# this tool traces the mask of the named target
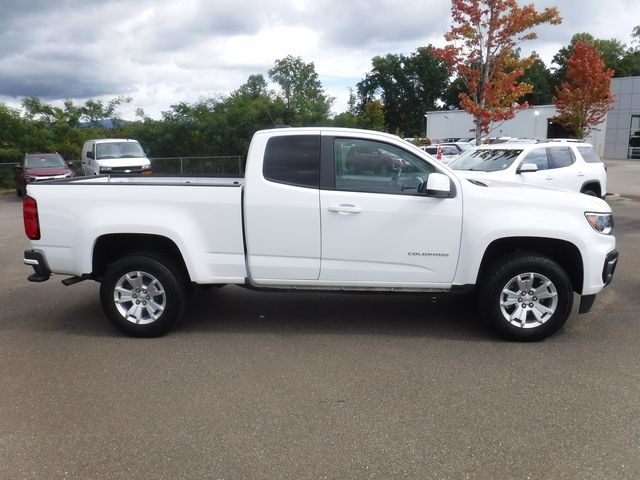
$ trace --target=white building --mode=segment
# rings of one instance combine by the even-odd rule
[[[592,143],[600,155],[611,159],[640,158],[640,77],[612,78],[612,91],[616,97],[613,107],[602,124],[586,138],[586,142]],[[513,119],[494,123],[489,136],[494,137],[505,136],[535,138],[542,139],[563,137],[567,136],[551,120],[557,113],[554,105],[541,105],[519,111]],[[439,139],[455,137],[474,137],[473,117],[463,110],[433,111],[425,113],[425,125],[427,137],[431,139]]]

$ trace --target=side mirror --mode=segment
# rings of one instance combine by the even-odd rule
[[[94,155],[92,151],[88,151],[86,154],[87,158],[89,158],[94,159]]]
[[[537,165],[530,163],[525,163],[523,164],[522,164],[517,173],[526,173],[539,171]]]
[[[23,168],[21,164],[15,164],[14,167],[15,169],[20,170]]]
[[[145,149],[144,151],[146,156],[148,157],[151,153],[150,149]]]
[[[449,197],[451,190],[451,181],[448,176],[440,173],[431,173],[428,178],[426,188],[425,190],[426,196],[438,198],[444,198]]]

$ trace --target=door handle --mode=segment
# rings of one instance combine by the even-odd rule
[[[341,215],[354,214],[361,213],[362,209],[361,208],[351,204],[340,204],[342,205],[328,207],[328,210],[331,212],[337,213]]]
[[[547,175],[549,176],[546,176],[546,180],[553,180],[553,177],[551,175]]]
[[[577,175],[579,177],[583,177],[584,175],[584,173],[582,172],[578,172]]]

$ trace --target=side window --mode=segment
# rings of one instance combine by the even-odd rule
[[[549,168],[553,169],[566,167],[571,165],[574,163],[575,159],[570,147],[548,147],[549,161]]]
[[[417,195],[430,174],[436,170],[432,165],[404,150],[395,146],[379,142],[358,139],[336,138],[334,142],[335,174],[335,188],[339,190],[394,194]]]
[[[597,153],[594,148],[590,147],[577,147],[578,150],[585,162],[590,163],[601,163],[602,161]]]
[[[319,188],[320,148],[320,135],[289,135],[273,137],[269,139],[266,146],[263,167],[263,174],[266,179],[274,182],[312,188]]]
[[[544,148],[540,148],[533,150],[527,154],[521,163],[521,165],[526,163],[531,164],[535,164],[539,170],[545,170],[549,168],[549,164],[547,154],[547,150]]]

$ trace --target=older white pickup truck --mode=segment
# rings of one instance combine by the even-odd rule
[[[590,309],[598,292],[611,281],[617,260],[611,209],[603,200],[567,191],[519,186],[494,180],[460,179],[455,173],[414,146],[395,136],[371,131],[330,128],[288,128],[257,132],[250,143],[245,178],[134,176],[101,175],[29,185],[24,202],[25,231],[33,246],[24,254],[24,262],[35,269],[29,280],[46,281],[52,273],[72,276],[62,281],[66,286],[86,278],[101,282],[100,295],[105,315],[121,330],[133,336],[157,336],[165,333],[182,318],[189,285],[236,284],[253,288],[391,292],[477,292],[479,316],[487,319],[500,334],[514,340],[539,340],[559,330],[571,313],[574,291],[581,295],[580,314]]]

